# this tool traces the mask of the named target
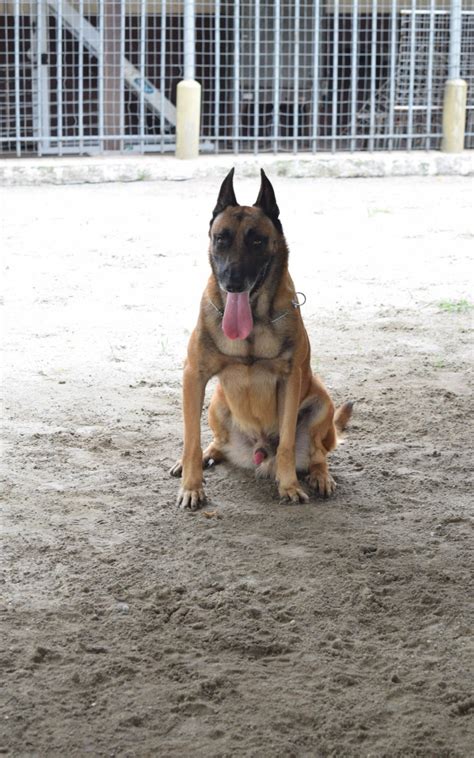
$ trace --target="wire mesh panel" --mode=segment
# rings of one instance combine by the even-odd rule
[[[135,152],[167,152],[175,149],[176,89],[184,74],[184,19],[191,6],[193,15],[195,76],[202,86],[201,152],[327,151],[438,148],[441,136],[443,91],[447,76],[451,32],[449,0],[194,0],[10,0],[0,3],[0,154],[89,154],[108,151]],[[468,82],[466,147],[474,147],[474,0],[463,0],[460,73]]]
[[[182,75],[182,7],[140,0],[130,3],[123,0],[15,0],[4,5],[4,13],[0,15],[0,30],[4,43],[0,45],[0,143],[2,152],[75,153],[83,154],[113,150],[144,152],[149,149],[164,151],[174,149],[176,86]]]

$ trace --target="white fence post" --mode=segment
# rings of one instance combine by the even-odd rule
[[[451,0],[450,21],[450,39],[449,58],[448,79],[445,85],[443,109],[443,135],[441,149],[445,152],[454,153],[463,151],[464,146],[467,92],[467,82],[460,78],[462,6],[462,0]]]
[[[176,136],[176,157],[184,159],[196,158],[199,152],[201,94],[201,86],[195,79],[195,5],[194,0],[185,0],[184,5],[184,80],[178,84],[177,89]]]

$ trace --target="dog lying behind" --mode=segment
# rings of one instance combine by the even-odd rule
[[[184,508],[197,509],[205,501],[202,469],[226,459],[246,468],[255,468],[258,475],[275,477],[281,498],[295,503],[308,501],[308,494],[299,481],[297,472],[306,472],[309,488],[324,496],[331,495],[336,486],[328,468],[327,456],[336,446],[338,433],[345,427],[352,413],[352,403],[346,403],[337,410],[319,377],[312,373],[310,343],[302,319],[296,292],[288,270],[288,250],[272,185],[262,170],[260,191],[254,206],[239,206],[233,190],[233,169],[222,184],[210,224],[209,256],[211,275],[202,297],[198,321],[190,339],[183,377],[184,446],[182,459],[171,468],[171,475],[184,477],[177,502]],[[202,453],[200,421],[207,381],[215,375],[219,379],[210,404],[208,418],[214,437],[208,448]],[[318,254],[312,249],[307,255]]]

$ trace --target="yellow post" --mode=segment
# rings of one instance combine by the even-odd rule
[[[198,157],[199,151],[200,121],[201,99],[201,86],[196,80],[186,79],[177,84],[176,140],[176,157],[183,159],[190,159]]]
[[[452,79],[447,81],[445,85],[443,109],[443,135],[441,147],[442,151],[450,153],[462,152],[464,148],[465,125],[466,119],[467,83],[461,79]]]

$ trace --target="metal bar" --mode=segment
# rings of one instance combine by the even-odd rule
[[[59,0],[58,4],[57,25],[57,109],[57,127],[58,149],[59,155],[62,155],[63,121],[63,68],[62,64],[63,50],[62,51],[63,33],[62,4],[62,0]]]
[[[77,133],[70,135],[63,135],[64,150],[71,153],[77,152]],[[152,147],[149,148],[156,151],[157,139],[156,134],[145,134],[144,141]],[[22,143],[33,144],[37,142],[37,137],[33,135],[28,136],[22,135]],[[124,135],[124,141],[128,143],[136,143],[137,139],[137,134],[131,134],[129,135]],[[429,136],[424,129],[423,131],[411,134],[410,136],[418,138],[425,138]],[[349,138],[347,134],[341,134],[336,137],[336,141],[342,143],[347,142]],[[254,135],[249,136],[242,136],[238,139],[242,142],[255,142]],[[0,137],[0,143],[11,143],[12,140],[11,135]],[[332,135],[318,138],[322,141],[330,143],[333,139]],[[298,136],[298,143],[307,143],[307,136],[302,135]],[[48,149],[43,149],[44,154],[56,153],[55,147]],[[259,143],[266,144],[269,139],[265,137],[259,137]],[[169,136],[170,151],[174,151],[174,144],[170,143],[173,137]],[[221,142],[225,142],[227,139],[226,135],[219,138]],[[389,136],[400,138],[398,134],[388,135]],[[87,153],[92,152],[92,148],[88,146]],[[73,147],[67,148],[68,143],[73,143]],[[471,106],[468,110],[474,111],[474,107]],[[408,136],[406,131],[403,136]],[[441,111],[441,106],[437,110]]]
[[[278,150],[279,132],[280,104],[280,46],[281,24],[281,13],[280,0],[275,0],[274,17],[274,48],[273,52],[274,72],[273,112],[273,147],[275,154]]]
[[[446,16],[451,14],[451,11],[440,9],[436,9],[436,15],[439,16],[445,15]],[[431,11],[428,9],[417,9],[416,14],[420,16],[425,15],[429,15]],[[474,10],[466,10],[462,9],[461,14],[467,16],[474,15]],[[401,9],[400,12],[403,15],[411,15],[412,11],[411,10]]]
[[[293,152],[296,153],[298,148],[297,139],[298,141],[299,119],[299,70],[300,48],[300,0],[295,0],[295,5],[294,54],[293,91]]]
[[[352,15],[352,39],[351,62],[351,139],[350,148],[352,152],[356,149],[356,144],[357,124],[356,120],[358,99],[358,14],[358,0],[353,0]]]
[[[146,84],[145,57],[146,47],[146,0],[141,0],[140,9],[140,75],[141,83],[139,103],[139,121],[140,149],[143,153],[144,146],[145,124],[145,104],[144,95]]]
[[[408,119],[407,128],[408,134],[407,145],[407,149],[411,150],[412,144],[413,118],[414,88],[415,74],[415,56],[416,34],[416,0],[412,0],[411,9],[410,43],[410,62],[409,85],[408,110]]]
[[[333,72],[332,83],[333,85],[332,94],[332,152],[334,152],[336,148],[337,125],[338,105],[338,66],[339,44],[339,0],[334,0],[333,31],[333,55],[332,59],[333,67]]]
[[[17,156],[21,156],[21,103],[20,80],[20,9],[19,0],[15,0],[14,11],[14,59],[15,81],[15,124],[16,152]]]
[[[62,141],[65,143],[72,142],[75,146],[73,149],[77,151],[77,134],[72,134],[70,135],[63,135]],[[34,143],[37,141],[37,137],[33,135],[30,136],[22,135],[22,143]],[[131,142],[137,142],[137,134],[131,134],[129,135],[124,135],[124,140]],[[145,135],[145,141],[156,144],[157,139],[156,135],[152,134],[148,135]],[[4,137],[0,137],[0,142],[4,142],[11,143],[12,139],[11,134]],[[49,153],[56,153],[56,148],[52,147],[49,151]],[[90,152],[89,147],[86,152]],[[48,152],[45,148],[44,153]],[[249,139],[253,140],[253,136]],[[170,140],[172,139],[170,135]]]
[[[125,70],[126,34],[126,5],[125,0],[121,0],[120,17],[120,92],[120,112],[119,116],[121,141],[120,142],[120,150],[124,151],[125,119]],[[162,0],[163,5],[165,5],[165,0]]]
[[[220,125],[220,46],[221,42],[220,31],[220,0],[215,0],[215,24],[214,35],[215,55],[214,104],[214,126],[215,152],[218,153],[218,140]]]
[[[254,131],[255,141],[254,151],[256,155],[258,151],[259,121],[260,99],[260,0],[255,0],[254,31]]]
[[[312,150],[314,154],[317,150],[318,128],[319,104],[319,68],[320,46],[320,0],[315,0],[314,5],[314,18],[313,33],[314,37],[313,66],[313,98],[312,121]]]
[[[37,148],[38,156],[41,157],[42,153],[42,146],[41,142],[42,136],[42,83],[41,79],[42,67],[42,36],[43,32],[42,27],[42,5],[41,0],[38,1],[36,12],[36,49],[35,53],[36,57],[36,113],[37,135],[38,139]]]
[[[104,2],[99,2],[99,56],[98,54],[99,72],[98,93],[99,99],[99,140],[101,153],[104,149],[104,9]]]
[[[389,106],[389,134],[393,136],[394,128],[395,100],[396,63],[397,51],[397,0],[392,0],[391,9],[391,18],[390,55]],[[393,139],[390,135],[388,142],[389,150],[393,150]]]
[[[376,74],[377,52],[377,0],[373,0],[372,5],[372,18],[371,41],[371,65],[370,88],[370,109],[369,132],[369,150],[373,151],[374,147],[375,125],[376,91]]]
[[[50,148],[51,134],[50,90],[49,40],[49,19],[48,8],[44,0],[41,0],[40,4],[41,8],[41,62],[40,66],[41,72],[41,114],[40,118],[42,133],[42,144],[41,148],[42,152]]]
[[[79,44],[78,57],[78,117],[79,139],[79,152],[81,156],[84,152],[84,69],[84,0],[80,0],[79,7],[80,22],[79,29],[78,46]]]
[[[432,105],[433,83],[434,42],[435,20],[435,0],[430,0],[429,36],[428,53],[427,89],[427,109],[426,130],[429,136],[432,126]],[[431,139],[428,135],[425,145],[427,150],[429,150],[431,146]]]
[[[118,150],[120,146],[118,138],[120,131],[120,119],[121,81],[120,77],[121,69],[121,52],[120,27],[122,4],[122,0],[108,0],[104,5],[104,150]]]
[[[166,77],[166,43],[167,21],[167,7],[166,0],[162,0],[161,13],[161,30],[160,39],[161,46],[160,55],[160,81],[161,103],[160,121],[161,143],[161,152],[164,152],[165,142],[165,123],[164,108]]]
[[[450,37],[449,56],[448,79],[460,79],[461,43],[461,22],[462,0],[451,0],[450,11]]]
[[[235,0],[234,7],[234,80],[233,103],[233,142],[234,152],[237,154],[239,150],[239,144],[240,90],[240,0]]]
[[[184,79],[189,80],[195,80],[195,4],[194,0],[184,0]]]

